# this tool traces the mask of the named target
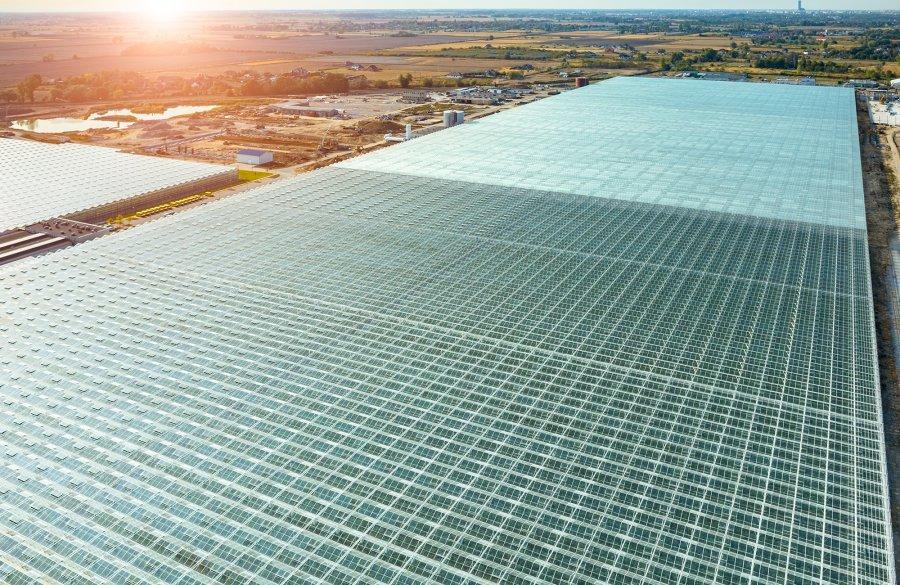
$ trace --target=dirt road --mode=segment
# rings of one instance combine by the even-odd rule
[[[891,153],[889,163],[892,168],[895,180],[900,184],[900,147],[898,147],[898,138],[900,138],[900,128],[889,128],[884,134],[885,141],[887,142]]]
[[[897,226],[895,210],[898,194],[891,191],[896,182],[889,179],[891,171],[887,167],[888,158],[883,145],[886,140],[883,134],[879,135],[869,116],[865,105],[860,102],[857,107],[869,245],[870,265],[874,306],[886,447],[892,528],[894,537],[895,557],[900,558],[896,553],[900,553],[900,391],[895,347],[900,341],[900,316],[896,307],[896,275],[891,245],[896,236]]]

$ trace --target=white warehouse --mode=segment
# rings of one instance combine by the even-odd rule
[[[273,160],[273,153],[269,151],[254,149],[242,149],[237,151],[236,158],[236,163],[241,163],[255,165],[260,165],[272,162]]]

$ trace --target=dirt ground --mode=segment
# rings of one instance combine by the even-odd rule
[[[895,127],[887,130],[883,133],[890,152],[891,166],[893,167],[894,177],[898,180],[900,180],[900,128]]]
[[[309,107],[341,110],[345,114],[340,118],[319,118],[280,113],[272,108],[285,99],[256,99],[227,101],[212,111],[156,121],[139,121],[126,128],[94,130],[66,134],[64,139],[134,152],[229,164],[234,163],[236,151],[243,148],[269,149],[274,155],[274,168],[300,165],[337,153],[355,154],[377,142],[383,141],[384,135],[402,133],[407,122],[416,129],[440,122],[442,110],[452,106],[446,101],[423,105],[405,102],[403,90],[381,90],[334,96],[309,97]],[[103,106],[94,104],[86,106],[38,109],[27,118],[45,118],[61,116],[81,118]],[[57,135],[16,131],[19,135],[34,139],[56,141],[62,138]],[[473,115],[487,109],[481,106],[455,106]],[[123,103],[118,107],[131,107],[137,104]]]
[[[890,152],[887,148],[884,132],[879,134],[871,123],[866,108],[862,103],[858,103],[858,118],[864,182],[875,315],[888,468],[892,527],[894,537],[895,559],[900,551],[900,391],[893,348],[894,320],[898,317],[891,314],[890,284],[891,272],[891,239],[896,232],[898,211],[900,207],[900,190],[886,165]]]

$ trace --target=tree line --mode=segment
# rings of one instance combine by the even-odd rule
[[[322,75],[312,75],[307,77],[299,78],[288,75],[281,75],[273,80],[269,78],[252,78],[243,82],[240,88],[241,95],[248,96],[291,95],[313,95],[327,93],[346,93],[349,89],[349,82],[346,76],[333,73],[326,73]]]
[[[67,102],[72,103],[133,98],[173,97],[195,95],[233,95],[256,96],[283,95],[313,95],[325,93],[346,93],[349,89],[349,82],[346,76],[334,73],[312,74],[301,76],[286,74],[275,76],[249,71],[241,72],[231,71],[215,76],[200,75],[189,79],[172,77],[149,79],[136,72],[105,71],[69,77],[61,81],[48,83],[38,74],[30,75],[11,88],[0,91],[0,102],[34,102],[38,89],[49,93],[41,101]],[[412,78],[399,81],[410,83]]]

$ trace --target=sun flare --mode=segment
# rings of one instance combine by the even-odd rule
[[[141,4],[139,12],[142,16],[155,23],[171,23],[178,20],[182,12],[182,3],[177,0],[144,0]]]

